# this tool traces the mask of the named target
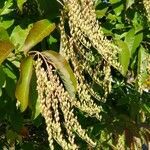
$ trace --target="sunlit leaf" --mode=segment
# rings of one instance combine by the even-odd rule
[[[133,27],[132,29],[130,29],[126,35],[125,40],[125,41],[128,45],[130,51],[131,51],[133,44],[135,36],[134,38],[135,31]]]
[[[60,54],[53,51],[45,51],[41,53],[46,56],[53,64],[56,69],[57,69],[60,76],[63,81],[66,88],[69,93],[72,97],[75,97],[76,90],[77,86],[77,82],[72,70],[70,66],[63,56],[60,55]]]
[[[53,44],[57,43],[57,39],[52,36],[51,36],[48,38],[48,42],[50,45]]]
[[[15,20],[2,20],[0,23],[0,27],[2,27],[6,29],[7,29],[13,25],[14,21]]]
[[[14,48],[14,45],[9,41],[0,41],[0,64],[5,60]]]
[[[138,73],[145,72],[146,72],[146,69],[145,69],[147,65],[146,60],[146,54],[145,50],[143,46],[141,46],[138,53]]]
[[[17,5],[20,10],[21,11],[22,11],[23,5],[27,0],[17,0]]]
[[[40,42],[47,36],[55,29],[55,25],[56,24],[52,23],[46,19],[42,20],[41,20],[33,24],[33,26],[31,30],[30,30],[28,35],[26,39],[24,44],[23,51],[27,52],[28,51],[33,47]]]
[[[131,53],[131,56],[134,54],[137,48],[137,46],[138,48],[143,38],[143,33],[137,33],[136,35],[135,30],[133,27],[130,31],[129,29],[129,32],[126,34],[125,41],[126,42]]]
[[[140,45],[143,39],[143,33],[137,33],[136,35],[135,33],[135,37],[133,45],[131,52],[133,54],[134,54],[136,50]]]
[[[20,75],[17,85],[15,94],[17,99],[20,103],[20,108],[22,112],[25,111],[28,105],[29,97],[30,83],[32,75],[33,66],[33,62],[32,57],[28,56],[30,57],[25,58],[21,63],[20,70]]]
[[[114,0],[110,0],[111,4],[112,2],[113,9],[116,15],[119,16],[123,10],[124,7],[123,2],[123,1]]]
[[[143,18],[143,17],[139,12],[135,12],[134,17],[132,20],[133,26],[135,29],[136,33],[142,30],[144,25]]]
[[[134,0],[126,0],[126,9],[127,9],[132,6],[133,3],[134,5]]]
[[[108,9],[109,8],[105,8],[101,10],[97,10],[96,13],[97,18],[101,18],[104,17]]]
[[[13,1],[11,0],[6,0],[4,3],[4,5],[2,9],[0,9],[0,15],[4,15],[9,13],[13,10],[10,8],[13,4]]]
[[[16,26],[12,32],[11,36],[10,37],[10,38],[12,42],[15,46],[17,51],[22,51],[22,48],[24,44],[26,38],[28,34],[30,29],[31,29],[31,26],[32,25],[28,26],[28,28],[24,29],[20,27],[22,26],[17,25],[19,26]]]
[[[144,48],[144,47],[141,46],[138,53],[138,68],[137,73],[138,71],[138,77],[139,75],[141,84],[146,85],[144,86],[149,85],[150,85],[150,83],[148,83],[149,78],[150,80],[150,75],[147,70],[146,68],[149,66],[150,66],[148,59],[148,55],[150,54],[146,53],[146,52]],[[149,88],[150,90],[150,87]]]
[[[119,60],[122,67],[122,74],[125,76],[128,70],[128,68],[130,60],[130,52],[126,43],[120,40],[118,40],[117,43],[118,45],[122,50],[119,55]]]

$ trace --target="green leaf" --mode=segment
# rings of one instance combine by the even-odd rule
[[[114,11],[117,16],[119,16],[123,10],[124,7],[123,2],[124,1],[116,0],[110,0],[111,5],[112,3],[113,9]]]
[[[26,38],[29,33],[30,28],[31,30],[31,25],[27,26],[29,27],[25,29],[21,28],[21,26],[17,25],[19,26],[16,26],[12,32],[11,37],[10,38],[12,42],[15,46],[17,50],[18,51],[22,51],[22,48],[24,44]]]
[[[0,9],[0,15],[4,15],[9,13],[13,10],[10,8],[13,4],[12,0],[6,0],[4,3],[4,5],[2,9]]]
[[[15,99],[15,84],[16,86],[15,80],[7,76],[6,79],[6,84],[5,89],[9,97],[13,100]]]
[[[29,98],[29,107],[31,108],[32,112],[32,118],[35,119],[37,118],[41,111],[40,107],[40,103],[38,97],[38,93],[36,89],[37,87],[37,81],[36,83],[37,80],[36,75],[34,70],[32,76],[30,83],[30,87]]]
[[[14,21],[15,20],[2,20],[0,23],[0,27],[2,27],[6,29],[7,29],[13,25]]]
[[[3,67],[3,70],[6,75],[8,76],[6,77],[13,79],[11,80],[16,80],[16,78],[15,69],[10,66],[6,65],[8,66]]]
[[[96,15],[98,19],[104,17],[108,9],[109,8],[105,8],[101,10],[96,10]]]
[[[57,43],[57,39],[50,35],[50,37],[48,39],[48,43],[49,45]]]
[[[146,72],[146,68],[145,70],[147,64],[145,64],[146,60],[146,54],[145,50],[143,46],[141,46],[138,53],[138,71],[136,71],[140,74],[142,72]]]
[[[126,0],[126,9],[127,9],[132,6],[132,3],[133,5],[135,1],[133,0]]]
[[[40,42],[47,36],[55,29],[55,25],[56,24],[52,23],[46,19],[42,20],[41,20],[33,24],[33,26],[31,30],[30,30],[28,35],[26,39],[23,47],[23,51],[27,52],[28,51],[33,47]]]
[[[33,65],[33,61],[32,57],[28,56],[30,57],[26,57],[21,63],[20,70],[20,75],[17,85],[15,93],[17,99],[20,103],[20,108],[22,112],[25,111],[28,105],[29,97],[30,83],[32,75]]]
[[[138,68],[137,73],[138,71],[138,76],[140,76],[140,79],[142,83],[140,84],[149,84],[147,83],[149,82],[145,83],[146,79],[148,79],[150,76],[148,73],[147,69],[146,69],[148,65],[149,67],[148,56],[150,54],[146,53],[145,48],[141,46],[138,53]]]
[[[128,70],[128,68],[130,60],[130,52],[126,43],[120,40],[118,40],[117,43],[120,48],[121,50],[122,48],[122,50],[119,55],[119,60],[122,67],[122,74],[125,76]]]
[[[5,60],[14,48],[14,45],[9,41],[0,41],[0,64]]]
[[[55,68],[58,69],[58,72],[61,78],[62,79],[67,90],[70,95],[70,96],[75,97],[76,92],[77,88],[77,82],[72,70],[70,66],[63,56],[62,57],[59,53],[52,51],[46,51],[42,52],[43,55],[52,62]]]
[[[0,87],[1,89],[4,84],[6,79],[6,76],[3,70],[2,66],[0,66]]]
[[[143,39],[143,33],[142,32],[140,33],[135,34],[135,29],[133,28],[130,30],[129,31],[126,35],[125,40],[125,41],[127,44],[131,54],[131,57],[135,52],[137,48],[138,48],[140,44]]]
[[[142,107],[144,111],[150,114],[150,106],[149,106],[145,104],[143,104]]]
[[[39,115],[41,112],[40,104],[40,100],[38,98],[36,101],[34,114],[33,117],[33,119],[36,119]]]
[[[140,33],[135,34],[135,37],[133,45],[131,52],[131,54],[134,54],[136,50],[140,45],[143,39],[143,33],[142,32]]]
[[[2,27],[0,27],[0,41],[5,40],[9,40],[9,36],[6,30]]]
[[[17,5],[20,10],[21,11],[22,11],[23,5],[27,0],[17,0]]]

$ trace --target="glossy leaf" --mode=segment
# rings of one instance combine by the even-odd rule
[[[122,67],[122,74],[125,76],[128,70],[128,68],[130,60],[130,52],[126,43],[120,40],[118,41],[117,42],[118,45],[122,50],[119,55],[119,60]]]
[[[15,94],[17,99],[20,103],[20,108],[22,112],[25,111],[28,105],[29,97],[30,83],[32,75],[33,66],[33,62],[32,57],[28,56],[30,57],[25,58],[21,63],[20,70],[20,75],[17,85]]]
[[[9,41],[0,41],[0,64],[5,60],[12,51],[14,49],[14,45]]]
[[[33,26],[29,32],[29,33],[26,39],[23,47],[23,51],[27,52],[28,51],[33,47],[40,42],[47,36],[55,29],[55,25],[56,24],[52,23],[46,19],[42,20],[41,20],[33,24]]]
[[[125,39],[125,43],[126,42],[131,53],[131,57],[135,52],[136,50],[139,46],[143,38],[143,33],[139,33],[135,34],[135,29],[133,28],[130,30],[129,31],[126,35]]]
[[[70,66],[63,56],[60,55],[60,54],[53,51],[46,51],[42,52],[43,55],[47,57],[47,59],[49,59],[53,64],[56,69],[58,69],[58,72],[61,78],[62,79],[67,90],[72,97],[76,97],[75,96],[77,86],[77,82],[72,70]]]

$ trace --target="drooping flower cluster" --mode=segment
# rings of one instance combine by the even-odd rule
[[[76,0],[63,0],[65,9],[62,13],[60,20],[61,42],[60,53],[66,58],[71,61],[77,78],[78,78],[78,85],[83,82],[90,94],[98,100],[104,101],[108,94],[111,90],[111,71],[110,67],[112,66],[116,68],[121,72],[121,67],[118,62],[118,56],[119,51],[118,47],[113,44],[108,40],[106,38],[103,34],[96,19],[96,16],[94,6],[94,2],[91,0],[80,0],[82,1]],[[92,78],[92,83],[100,85],[104,91],[104,95],[100,95],[91,88],[88,83],[86,87],[86,77],[85,72]],[[70,33],[66,33],[64,25],[67,21],[70,29]],[[80,94],[80,90],[78,93]]]
[[[117,61],[118,58],[117,55],[119,51],[118,47],[114,45],[108,40],[106,38],[103,34],[103,33],[100,26],[99,25],[98,21],[96,19],[96,15],[95,11],[94,4],[93,0],[80,0],[82,1],[76,0],[64,0],[64,4],[66,8],[68,11],[67,13],[70,30],[70,33],[75,43],[79,43],[88,49],[90,49],[93,47],[98,51],[109,64],[119,69],[120,66],[118,62]]]
[[[148,14],[146,14],[149,21],[150,21],[150,1],[148,0],[143,0],[144,8],[145,6],[146,12]]]
[[[142,67],[141,67],[140,71],[138,75],[138,82],[139,92],[142,93],[144,91],[150,91],[150,55],[147,53],[145,53],[145,56],[142,62],[141,61],[141,65],[145,67]]]
[[[96,104],[96,100],[104,101],[110,91],[111,93],[111,84],[112,80],[111,73],[111,66],[115,67],[117,70],[121,71],[121,67],[118,61],[118,54],[120,50],[110,41],[104,36],[98,23],[96,17],[93,0],[62,0],[64,4],[64,9],[62,12],[60,19],[60,27],[61,37],[60,54],[64,56],[70,63],[72,67],[74,73],[77,80],[77,94],[75,98],[70,97],[52,64],[45,61],[39,57],[37,60],[35,65],[37,78],[37,87],[39,98],[41,104],[42,114],[45,120],[47,127],[47,131],[49,136],[49,140],[50,148],[54,149],[53,141],[55,140],[61,147],[65,150],[79,149],[75,141],[75,133],[92,146],[95,146],[95,143],[89,138],[84,129],[80,125],[77,118],[74,113],[74,108],[77,108],[86,113],[87,115],[97,117],[95,118],[100,119],[100,114],[101,108]],[[96,84],[104,90],[103,95],[99,95],[91,86]],[[68,23],[69,30],[70,31],[66,32],[64,23]],[[122,146],[122,137],[120,137],[120,142]]]
[[[41,112],[45,120],[47,126],[47,130],[49,138],[48,137],[50,148],[54,149],[53,141],[55,140],[64,150],[74,150],[78,149],[78,147],[75,142],[75,133],[77,134],[84,140],[93,147],[95,144],[88,136],[85,131],[81,126],[78,121],[76,116],[74,114],[74,107],[77,107],[86,112],[90,115],[95,115],[98,119],[99,117],[99,112],[102,110],[91,101],[88,102],[88,103],[76,100],[75,98],[70,97],[68,93],[65,89],[63,84],[60,79],[54,67],[44,59],[44,63],[40,57],[36,60],[35,67],[37,79],[37,84],[38,96],[39,96]],[[84,92],[82,96],[86,98],[88,98],[88,93]],[[84,85],[82,88],[84,89]]]

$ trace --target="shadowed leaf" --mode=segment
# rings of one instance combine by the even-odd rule
[[[66,88],[70,95],[70,96],[75,97],[76,90],[77,86],[77,82],[72,70],[70,66],[63,56],[60,55],[60,54],[53,51],[45,51],[41,53],[46,56],[52,63],[57,70],[58,68],[58,72],[60,76],[63,81]]]
[[[33,71],[32,76],[30,83],[30,87],[29,98],[29,107],[31,108],[32,112],[32,118],[33,120],[37,118],[39,115],[41,111],[40,107],[40,103],[38,97],[38,93],[36,89],[37,87],[37,80],[36,76],[35,71]]]

